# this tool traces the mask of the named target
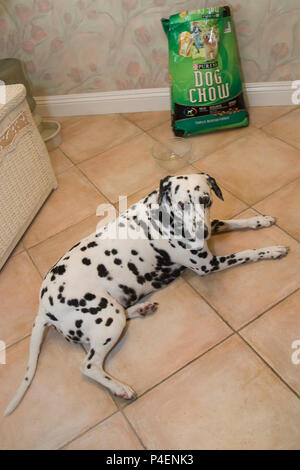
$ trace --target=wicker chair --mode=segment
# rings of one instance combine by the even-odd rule
[[[26,88],[22,85],[0,86],[0,270],[1,268],[51,191],[57,187],[57,182],[52,169],[47,150],[35,124],[26,99]]]

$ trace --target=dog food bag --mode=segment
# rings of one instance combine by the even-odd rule
[[[173,130],[176,136],[186,136],[199,133],[204,133],[217,130],[245,126],[249,124],[247,111],[243,95],[243,89],[235,38],[229,6],[206,8],[183,12],[161,20],[169,42],[169,69],[171,84],[171,102],[172,124]]]

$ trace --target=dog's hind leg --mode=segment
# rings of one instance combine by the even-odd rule
[[[220,220],[216,219],[212,220],[211,225],[212,235],[218,233],[232,231],[236,230],[251,229],[258,229],[268,227],[274,224],[276,219],[270,216],[260,215],[245,219],[243,219]]]
[[[152,302],[143,302],[145,303],[140,303],[136,304],[131,307],[127,308],[127,318],[131,319],[145,316],[156,311],[158,307],[158,303],[156,302],[150,303]]]
[[[118,309],[119,313],[114,316],[113,322],[109,323],[112,319],[112,317],[109,317],[102,322],[97,324],[97,320],[91,331],[88,333],[90,338],[90,349],[81,367],[81,372],[88,377],[96,381],[110,390],[112,394],[128,400],[130,400],[136,397],[135,393],[129,386],[122,383],[114,378],[104,370],[104,362],[107,355],[118,341],[126,324],[125,310],[120,306]]]

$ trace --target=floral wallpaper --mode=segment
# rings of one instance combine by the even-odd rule
[[[300,78],[300,0],[232,0],[228,2],[208,0],[6,0],[0,0],[0,58],[15,57],[24,60],[34,89],[34,95],[47,95],[161,87],[168,87],[167,52],[167,41],[160,23],[161,17],[167,17],[182,10],[228,4],[232,6],[245,82],[293,80]]]

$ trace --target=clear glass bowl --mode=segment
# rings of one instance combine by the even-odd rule
[[[174,137],[163,141],[164,142],[158,142],[153,145],[151,151],[153,157],[157,162],[160,166],[171,171],[175,171],[187,165],[191,156],[191,143],[185,139],[178,137]]]

